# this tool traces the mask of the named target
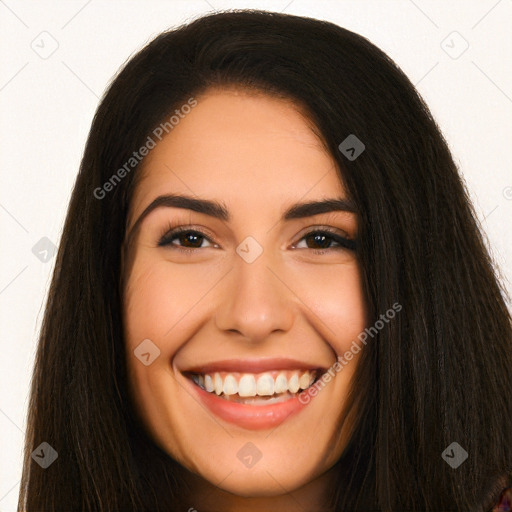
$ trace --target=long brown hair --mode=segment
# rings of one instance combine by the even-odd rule
[[[351,403],[357,413],[356,432],[339,463],[339,485],[332,498],[336,510],[478,510],[490,505],[512,469],[512,430],[509,422],[512,399],[512,335],[510,314],[468,197],[444,138],[414,86],[389,57],[363,37],[332,24],[308,18],[260,11],[233,11],[209,15],[158,36],[127,63],[109,87],[96,112],[68,210],[43,321],[33,375],[19,510],[36,511],[176,510],[180,501],[180,465],[155,446],[138,423],[127,393],[120,292],[120,250],[125,234],[126,217],[138,170],[135,166],[100,199],[96,193],[147,139],[157,125],[177,107],[212,86],[235,84],[290,98],[306,108],[339,168],[340,177],[360,212],[357,255],[361,263],[364,292],[372,323],[396,301],[404,308],[363,351],[354,378]],[[44,470],[31,459],[32,451],[45,440],[58,452],[58,459]],[[365,143],[365,151],[353,162],[342,155],[338,145],[351,133]],[[454,470],[440,455],[454,441],[470,454],[466,461]]]

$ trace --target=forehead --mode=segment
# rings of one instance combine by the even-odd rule
[[[312,200],[328,196],[341,196],[343,192],[334,161],[314,132],[309,121],[295,104],[290,101],[234,89],[211,91],[197,98],[197,103],[148,154],[143,162],[142,175],[132,200],[132,217],[136,216],[158,195],[168,193],[183,193],[220,200],[232,209],[244,208],[260,212],[282,211],[282,205],[302,199]]]

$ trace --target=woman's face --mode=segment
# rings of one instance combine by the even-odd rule
[[[361,288],[360,272],[351,243],[357,236],[357,216],[353,212],[327,205],[307,208],[300,205],[331,200],[348,200],[333,161],[305,120],[290,102],[234,89],[209,91],[144,158],[144,176],[137,186],[130,209],[127,233],[133,230],[124,267],[124,322],[131,393],[136,407],[150,435],[161,448],[188,469],[221,488],[241,496],[271,496],[296,489],[320,476],[338,460],[348,440],[347,426],[342,428],[342,410],[359,355],[323,383],[309,400],[298,400],[297,387],[306,387],[342,357],[365,326],[365,309]],[[153,204],[156,198],[173,195],[191,199],[163,199]],[[185,230],[180,234],[171,233],[171,228]]]

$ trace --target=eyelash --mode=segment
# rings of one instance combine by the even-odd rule
[[[333,241],[339,244],[337,247],[330,247],[323,249],[313,249],[307,248],[320,255],[333,250],[349,250],[354,251],[356,248],[356,241],[341,236],[330,228],[326,227],[317,228],[305,233],[297,243],[312,235],[325,235]],[[214,243],[206,234],[198,230],[185,227],[181,227],[174,229],[169,225],[158,243],[159,247],[171,246],[173,250],[177,250],[188,254],[203,248],[199,247],[198,248],[182,247],[172,243],[180,234],[192,234],[197,235],[205,239],[212,244]]]

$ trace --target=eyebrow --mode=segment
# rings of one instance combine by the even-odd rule
[[[135,232],[145,218],[154,210],[161,207],[173,207],[187,209],[200,213],[228,222],[231,218],[229,211],[223,203],[214,200],[210,200],[178,194],[158,196],[148,205],[138,218],[131,229],[128,238]],[[289,220],[309,217],[314,215],[336,211],[343,211],[353,213],[357,212],[355,205],[351,199],[347,198],[331,198],[320,200],[294,204],[285,211],[282,216],[282,220]]]

